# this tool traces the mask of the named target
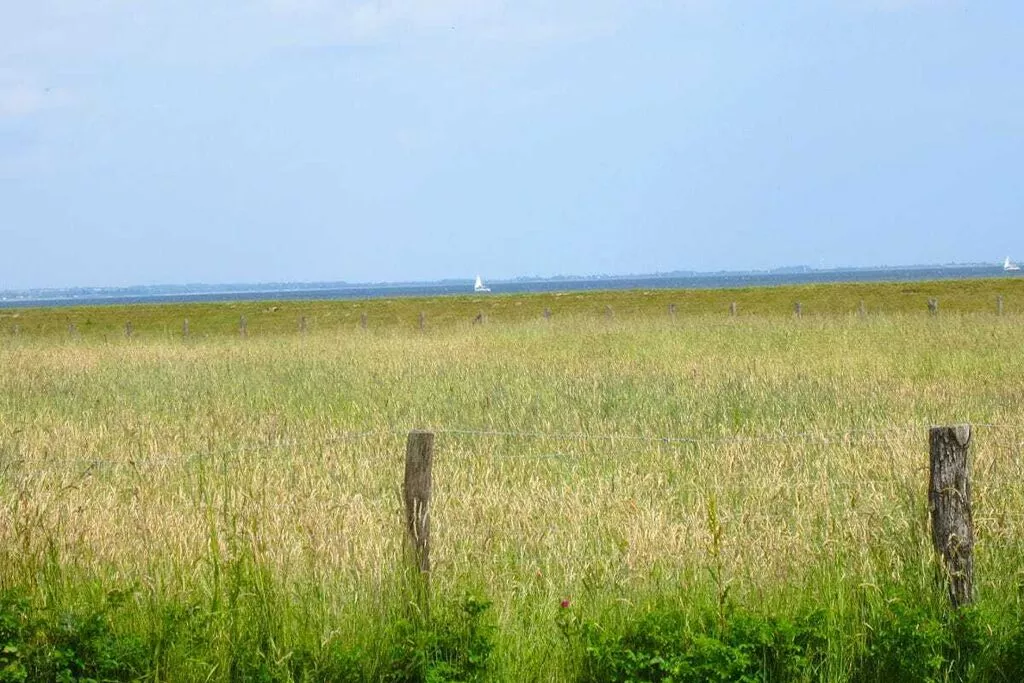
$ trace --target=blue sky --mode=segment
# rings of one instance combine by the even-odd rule
[[[1024,2],[952,0],[691,0],[404,0],[89,0],[0,0],[0,289],[200,282],[418,280],[451,277],[616,273],[763,268],[801,264],[829,266],[1024,260]]]

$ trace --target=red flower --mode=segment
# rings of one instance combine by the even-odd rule
[[[566,598],[561,600],[560,605],[561,609],[566,609],[570,607],[570,600]]]

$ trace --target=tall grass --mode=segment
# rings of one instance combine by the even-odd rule
[[[437,429],[431,622],[449,623],[458,643],[472,643],[477,626],[494,634],[485,676],[499,680],[565,680],[588,674],[598,646],[607,648],[640,615],[669,608],[694,633],[726,623],[738,608],[797,620],[819,614],[824,656],[805,676],[835,681],[855,677],[875,619],[897,601],[941,610],[943,595],[929,545],[926,502],[927,423],[977,423],[973,446],[978,595],[997,625],[1013,624],[1021,603],[1024,410],[1024,318],[944,312],[937,320],[920,314],[818,316],[809,318],[639,315],[609,320],[582,314],[481,326],[455,324],[423,333],[400,327],[376,331],[316,329],[306,336],[111,339],[10,336],[0,342],[0,586],[21,598],[23,613],[99,615],[134,666],[111,676],[175,680],[414,678],[415,656],[459,647],[422,640],[402,563],[400,487],[405,435],[412,428]]]

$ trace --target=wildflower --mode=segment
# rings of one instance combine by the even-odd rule
[[[570,604],[570,599],[566,598],[561,600],[560,604],[560,608],[565,609],[569,608],[571,603]]]

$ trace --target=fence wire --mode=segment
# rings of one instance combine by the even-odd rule
[[[504,430],[457,427],[426,429],[441,439],[508,439],[543,442],[575,442],[581,444],[612,444],[616,442],[657,445],[674,445],[703,447],[740,446],[747,444],[775,444],[835,447],[854,447],[862,445],[896,445],[903,439],[926,440],[928,423],[916,423],[905,425],[881,426],[832,431],[774,432],[760,435],[732,434],[717,436],[700,436],[618,433],[552,432]],[[363,431],[332,432],[322,436],[274,436],[240,444],[226,453],[157,454],[118,459],[79,457],[47,457],[44,467],[34,458],[11,458],[0,461],[0,478],[16,469],[20,474],[51,473],[57,466],[83,470],[79,476],[118,468],[129,468],[138,471],[145,466],[172,466],[194,464],[215,464],[224,466],[231,457],[285,449],[327,447],[338,444],[372,440],[397,440],[408,435],[408,430],[389,428]],[[442,443],[440,459],[465,460],[474,459],[540,461],[566,461],[590,459],[592,454],[559,450],[537,453],[510,453],[476,450],[444,453]],[[1002,423],[977,423],[971,429],[1021,433],[1021,440],[984,440],[983,451],[1020,456],[1024,447],[1024,424]],[[787,480],[787,485],[793,487],[837,486],[836,479],[802,481]],[[892,484],[892,479],[857,479],[857,486]],[[977,472],[992,475],[995,459],[989,459]],[[399,444],[395,444],[393,455],[397,460],[401,455]],[[923,463],[916,471],[927,470],[927,464]],[[1021,465],[1017,456],[1014,464]]]

